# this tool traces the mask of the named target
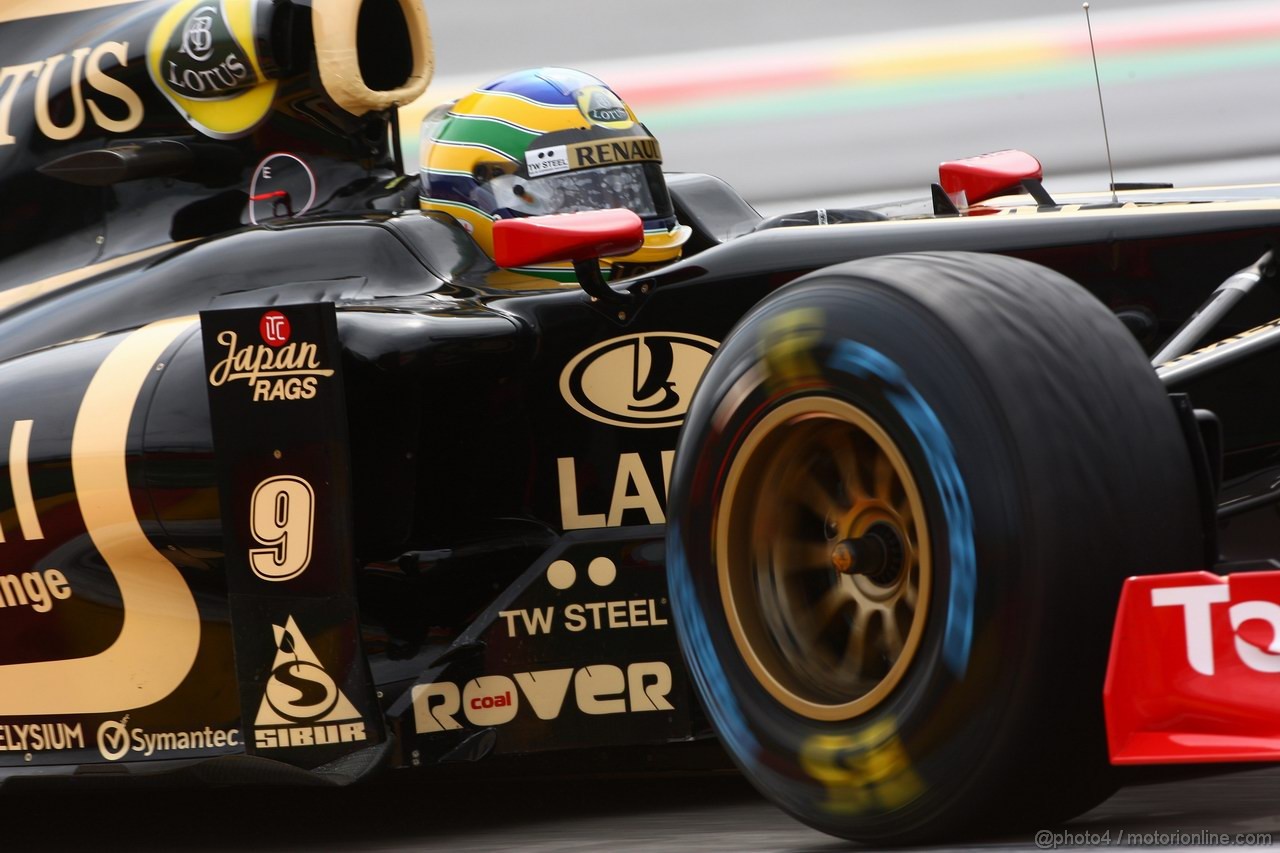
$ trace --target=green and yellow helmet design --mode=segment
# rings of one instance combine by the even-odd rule
[[[492,256],[492,224],[497,219],[623,207],[636,212],[644,223],[646,238],[642,248],[627,257],[609,259],[609,263],[647,265],[664,263],[678,258],[691,229],[678,224],[662,173],[660,145],[623,101],[599,79],[581,72],[562,68],[543,68],[511,74],[476,90],[456,102],[438,107],[425,118],[422,130],[422,209],[450,214],[468,230],[485,252]],[[521,270],[565,281],[575,280],[571,264],[556,264]]]

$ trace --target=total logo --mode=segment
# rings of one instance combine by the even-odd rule
[[[273,625],[277,649],[272,668],[255,721],[254,744],[257,749],[289,748],[359,742],[368,739],[364,719],[327,672],[290,615],[283,626]]]
[[[592,716],[675,710],[668,697],[672,689],[672,673],[668,664],[661,661],[631,663],[624,668],[608,664],[517,673],[511,676],[499,675],[482,676],[468,682],[461,688],[450,682],[414,685],[412,695],[416,731],[421,734],[463,729],[458,717],[475,727],[499,726],[512,722],[520,713],[522,696],[536,718],[545,721],[559,718],[570,693],[579,712]]]
[[[109,762],[117,761],[133,753],[140,757],[150,757],[159,752],[172,752],[213,749],[239,746],[241,742],[239,729],[216,730],[206,726],[203,730],[180,732],[148,732],[140,727],[129,727],[129,715],[118,721],[108,720],[100,725],[97,732],[97,745],[99,753]]]
[[[1152,590],[1152,607],[1181,607],[1183,611],[1187,660],[1192,669],[1201,674],[1211,676],[1217,671],[1212,626],[1215,605],[1228,603],[1231,599],[1231,586],[1223,582],[1201,585],[1158,588]],[[1232,604],[1225,610],[1232,630],[1234,651],[1244,665],[1254,671],[1265,673],[1280,673],[1280,604],[1265,600],[1251,600]]]
[[[675,332],[653,332],[627,335],[603,341],[581,352],[568,363],[561,373],[560,388],[563,398],[577,412],[600,423],[631,428],[657,428],[677,426],[681,424],[698,383],[718,345],[716,341],[695,335]]]
[[[334,369],[322,368],[316,343],[310,342],[291,342],[292,328],[287,316],[278,311],[268,311],[260,318],[258,330],[263,343],[242,345],[236,332],[232,330],[220,331],[216,337],[217,343],[226,348],[226,355],[216,363],[209,375],[210,386],[219,387],[231,382],[244,381],[252,388],[252,402],[311,399],[316,396],[319,379],[334,376]]]

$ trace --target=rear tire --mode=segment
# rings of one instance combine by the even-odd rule
[[[1203,547],[1191,460],[1172,406],[1138,345],[1109,311],[1075,284],[1044,267],[1000,256],[954,253],[873,258],[815,272],[760,303],[725,340],[701,382],[677,448],[668,536],[669,576],[676,625],[694,682],[729,752],[756,786],[798,819],[834,835],[865,841],[901,843],[1054,824],[1087,809],[1113,790],[1106,754],[1101,695],[1110,630],[1123,578],[1130,574],[1196,569]]]

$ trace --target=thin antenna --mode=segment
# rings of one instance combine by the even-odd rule
[[[1104,134],[1110,179],[1110,186],[1113,197],[1113,203],[1119,204],[1116,189],[1115,173],[1112,158],[1106,121],[1097,62],[1089,12],[1090,5],[1088,1],[1082,4],[1085,12],[1096,84]]]

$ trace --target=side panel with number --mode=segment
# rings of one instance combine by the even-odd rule
[[[309,769],[384,741],[382,722],[360,642],[355,594],[346,416],[334,307],[329,303],[203,312],[201,320],[226,553],[226,570],[247,751]]]
[[[251,498],[249,511],[251,536],[261,547],[249,548],[249,560],[254,575],[266,581],[286,581],[298,577],[307,569],[311,560],[315,512],[315,493],[310,484],[299,476],[279,475],[265,479],[255,488]]]

